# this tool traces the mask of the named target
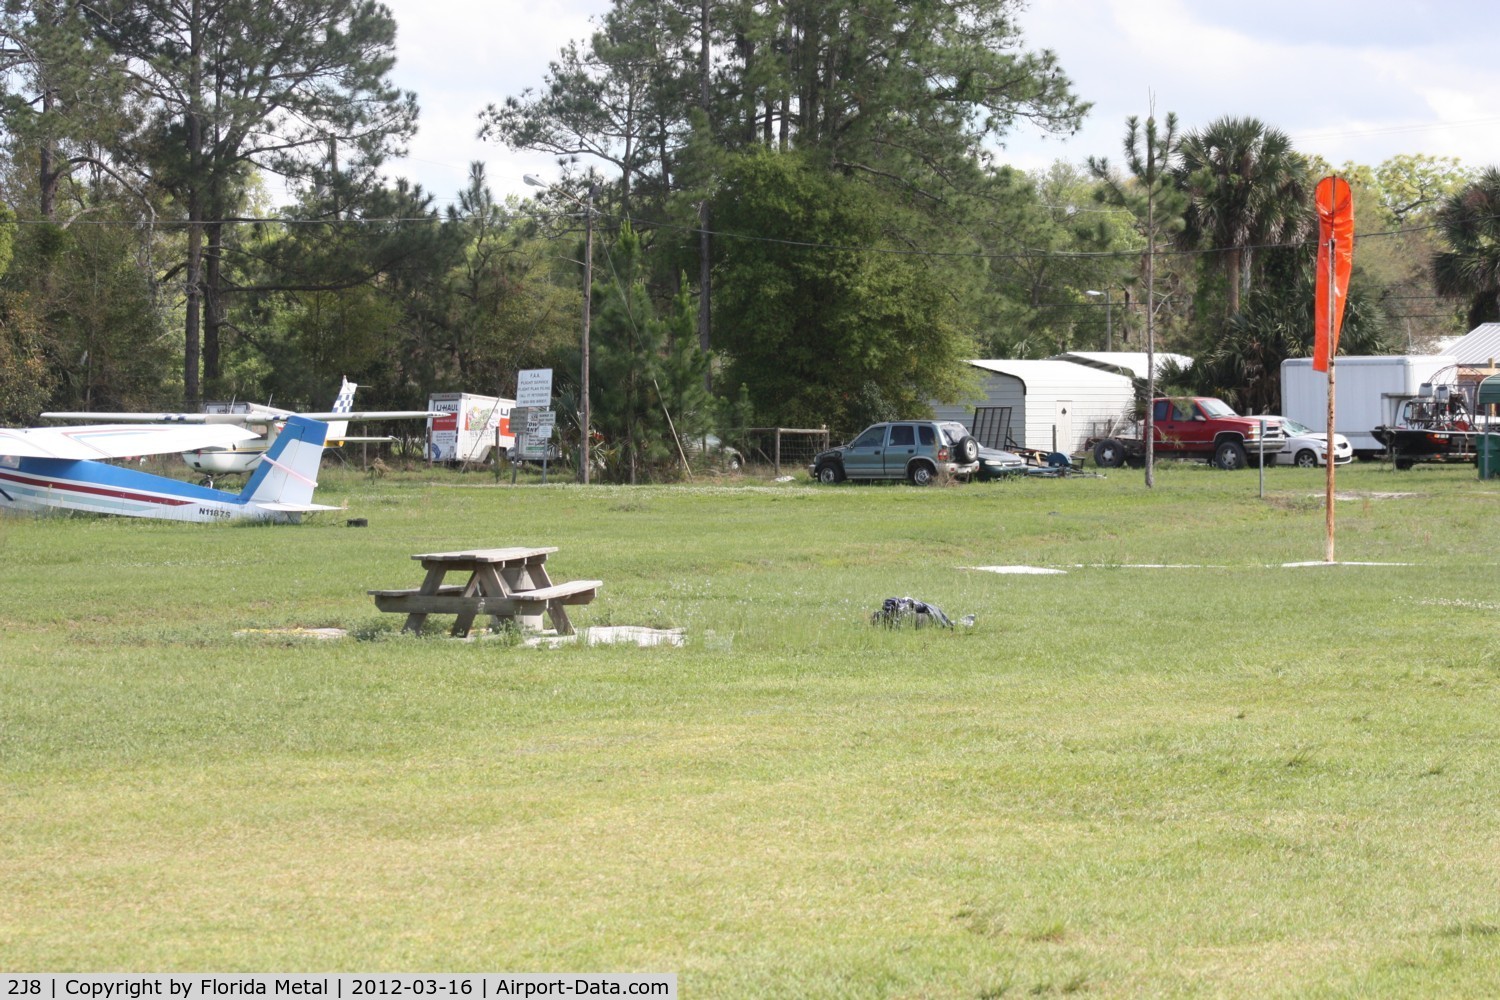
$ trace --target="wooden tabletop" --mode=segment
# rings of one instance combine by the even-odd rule
[[[404,613],[408,616],[402,631],[420,632],[430,614],[456,614],[452,635],[467,636],[476,617],[483,613],[498,622],[508,620],[528,629],[540,629],[543,615],[549,618],[560,635],[573,633],[565,605],[590,604],[602,583],[594,579],[553,585],[547,570],[546,557],[558,548],[521,546],[418,554],[410,557],[420,562],[427,574],[420,587],[395,590],[370,590],[380,611]],[[452,573],[464,573],[469,577],[465,584],[447,585],[442,581]]]
[[[479,549],[437,553],[417,554],[410,557],[414,560],[436,563],[447,562],[467,564],[487,563],[498,564],[536,559],[558,551],[557,547],[510,547],[506,548]]]

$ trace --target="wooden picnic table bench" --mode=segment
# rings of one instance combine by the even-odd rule
[[[591,603],[603,581],[584,580],[553,584],[545,567],[546,556],[557,551],[555,547],[508,547],[412,555],[427,572],[422,584],[416,588],[368,590],[380,611],[407,614],[402,631],[420,632],[429,614],[455,614],[452,635],[467,636],[477,616],[489,615],[496,625],[509,620],[525,630],[540,630],[544,614],[559,634],[574,633],[565,606]],[[443,583],[450,572],[468,573],[464,584]]]

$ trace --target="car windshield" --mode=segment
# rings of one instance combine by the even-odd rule
[[[1203,411],[1207,416],[1215,418],[1231,417],[1236,415],[1233,409],[1221,400],[1217,399],[1200,399],[1199,403]]]
[[[1288,418],[1282,418],[1282,423],[1288,435],[1291,436],[1313,433],[1311,428],[1296,421]]]

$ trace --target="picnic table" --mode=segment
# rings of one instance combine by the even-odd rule
[[[603,581],[583,580],[553,584],[545,566],[547,556],[557,551],[556,547],[511,547],[419,554],[410,557],[420,562],[427,574],[419,588],[369,591],[380,611],[407,614],[402,631],[420,632],[429,614],[452,614],[457,617],[451,631],[454,636],[467,636],[477,616],[490,615],[494,623],[512,622],[524,630],[540,630],[544,613],[558,634],[574,633],[565,606],[589,604]],[[466,575],[464,583],[444,583],[449,574]]]

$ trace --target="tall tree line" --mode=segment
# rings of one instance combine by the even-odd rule
[[[35,0],[7,5],[4,26],[7,60],[6,117],[13,199],[35,205],[34,218],[67,228],[83,215],[125,214],[150,227],[153,281],[180,294],[183,396],[190,405],[201,397],[200,374],[212,386],[221,375],[221,340],[231,298],[240,220],[257,185],[276,179],[304,181],[326,170],[349,179],[368,174],[409,135],[415,123],[415,96],[398,92],[385,80],[393,61],[395,26],[386,7],[368,0],[93,0]],[[155,241],[160,226],[171,238]],[[323,210],[337,214],[336,199]]]
[[[1253,119],[1221,119],[1173,138],[1153,179],[1065,165],[1027,174],[1004,164],[1003,138],[1018,127],[1068,134],[1088,110],[1051,53],[1026,47],[1019,0],[874,0],[851,7],[819,0],[617,0],[590,37],[564,47],[538,86],[477,109],[476,127],[497,143],[554,154],[565,166],[553,189],[530,202],[495,199],[479,166],[446,212],[421,188],[380,176],[416,125],[416,98],[389,85],[397,29],[386,7],[366,0],[11,0],[0,15],[0,189],[15,215],[10,266],[0,279],[1,376],[31,391],[7,396],[10,420],[49,403],[60,408],[190,405],[204,394],[272,396],[289,405],[315,404],[346,373],[391,405],[419,405],[431,390],[507,392],[517,367],[554,366],[577,408],[585,210],[599,232],[592,293],[601,326],[599,364],[614,372],[651,373],[661,388],[632,395],[595,381],[594,404],[623,478],[665,473],[675,460],[646,439],[679,419],[699,433],[735,410],[735,423],[826,424],[840,433],[965,393],[965,357],[1034,357],[1105,344],[1182,351],[1203,360],[1190,376],[1249,407],[1273,406],[1278,358],[1303,351],[1309,181],[1328,168],[1295,152],[1280,131]],[[1407,156],[1370,169],[1347,164],[1365,231],[1393,233],[1362,245],[1348,341],[1377,351],[1460,327],[1464,307],[1481,316],[1497,300],[1484,249],[1485,189],[1455,162]],[[1451,246],[1439,288],[1453,300],[1437,299],[1427,261]]]

